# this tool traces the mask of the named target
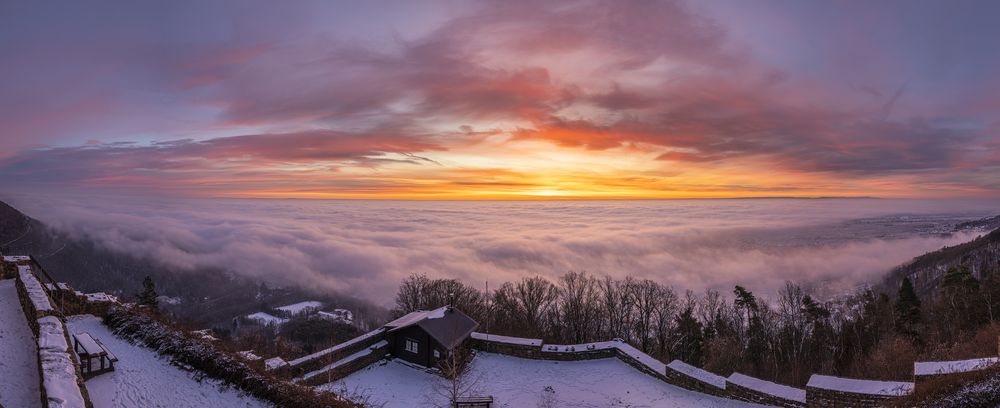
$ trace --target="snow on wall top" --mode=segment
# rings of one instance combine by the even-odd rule
[[[32,272],[30,267],[25,265],[19,265],[18,268],[20,278],[24,284],[30,300],[37,311],[51,311],[53,310],[48,297],[42,286],[35,276]]]
[[[655,372],[660,373],[665,373],[666,365],[662,362],[624,342],[618,342],[617,347],[619,351],[631,357]]]
[[[39,329],[39,348],[38,352],[43,380],[43,385],[47,399],[47,406],[51,408],[76,408],[85,406],[81,391],[77,382],[76,369],[69,354],[62,322],[54,316],[47,316],[38,319]]]
[[[918,376],[948,374],[969,372],[986,368],[1000,362],[1000,358],[996,357],[990,357],[988,358],[983,358],[953,361],[919,362],[914,362],[914,374]]]
[[[371,338],[372,337],[382,334],[385,330],[384,328],[379,328],[343,343],[337,345],[290,361],[287,363],[292,366],[296,366],[321,357],[334,352],[347,348]]]
[[[806,390],[771,382],[737,373],[733,373],[727,379],[728,382],[753,390],[766,394],[789,400],[806,403]]]
[[[542,352],[575,352],[592,351],[610,349],[615,349],[619,343],[615,341],[607,341],[603,342],[599,342],[579,344],[569,345],[562,345],[546,344],[543,348]]]
[[[535,346],[540,347],[542,344],[542,339],[537,339],[513,337],[484,333],[474,332],[470,334],[472,338],[477,340],[508,344],[528,346]]]
[[[28,261],[30,260],[30,256],[3,256],[3,260],[7,262],[13,262]]]
[[[289,313],[293,315],[299,314],[309,309],[318,309],[324,306],[322,302],[316,301],[305,301],[279,307],[275,309]]]
[[[870,380],[852,379],[814,374],[810,378],[807,387],[860,394],[888,396],[900,396],[912,394],[914,387],[914,383],[909,382],[876,381]]]
[[[38,319],[39,330],[38,343],[39,349],[67,352],[68,348],[65,337],[65,333],[62,322],[56,316],[47,316]]]
[[[668,367],[683,374],[721,389],[726,389],[726,379],[720,376],[690,365],[679,360],[674,360],[665,366]]]
[[[388,342],[386,340],[382,340],[365,349],[359,351],[324,367],[314,371],[305,374],[300,380],[306,380],[356,360],[369,355],[374,351],[388,346]]]

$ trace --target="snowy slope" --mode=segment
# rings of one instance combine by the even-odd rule
[[[581,408],[665,407],[744,407],[753,405],[688,391],[668,384],[644,374],[615,358],[581,361],[548,361],[524,359],[479,351],[473,363],[470,378],[477,378],[479,394],[494,396],[497,408],[535,407],[543,400],[551,401],[553,407]],[[375,364],[334,383],[321,386],[323,390],[346,390],[356,392],[368,392],[376,402],[386,402],[385,408],[405,408],[435,404],[435,383],[441,381],[439,377],[395,360],[382,364]]]
[[[20,305],[14,279],[0,280],[0,373],[3,373],[3,378],[0,382],[0,406],[33,408],[41,406],[36,351],[37,346]]]
[[[195,374],[181,369],[158,357],[154,351],[137,345],[133,345],[114,335],[95,317],[87,315],[68,317],[67,325],[71,333],[86,332],[97,338],[119,358],[115,371],[97,376],[87,381],[86,386],[96,408],[173,407],[209,407],[213,408],[266,407],[271,405],[229,389],[221,389],[214,381],[196,378]]]

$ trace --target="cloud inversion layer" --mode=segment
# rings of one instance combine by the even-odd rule
[[[600,276],[647,278],[692,290],[714,288],[728,292],[735,283],[769,295],[789,280],[834,291],[877,279],[894,266],[927,251],[973,238],[968,233],[949,237],[917,233],[916,228],[957,219],[973,218],[996,210],[994,203],[918,202],[887,200],[721,200],[715,201],[453,202],[262,200],[165,200],[92,198],[62,200],[49,197],[45,200],[22,199],[33,204],[29,214],[73,235],[90,238],[112,250],[147,257],[188,272],[204,266],[220,268],[257,279],[318,290],[339,290],[382,302],[390,302],[400,280],[412,273],[455,278],[480,287],[537,275],[552,279],[569,271],[583,271]],[[902,213],[909,217],[881,219],[877,222],[849,222],[858,218]],[[920,222],[923,214],[937,214],[946,209],[959,215]]]

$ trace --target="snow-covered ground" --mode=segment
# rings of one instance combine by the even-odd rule
[[[545,407],[587,408],[660,407],[744,407],[753,405],[689,391],[668,384],[644,374],[615,358],[567,362],[532,360],[490,353],[478,352],[471,367],[470,378],[476,379],[478,394],[494,396],[496,408]],[[401,362],[397,360],[376,363],[337,382],[319,387],[324,390],[339,390],[367,394],[376,402],[385,402],[385,408],[404,408],[437,404],[435,385],[442,381],[439,377]]]
[[[14,279],[0,280],[0,373],[3,373],[0,382],[0,406],[33,408],[41,406],[37,358],[36,354],[37,346],[20,305]]]
[[[96,408],[171,407],[210,407],[214,408],[257,407],[269,407],[270,405],[230,388],[221,388],[214,380],[200,379],[195,374],[181,369],[160,358],[153,350],[132,344],[114,335],[96,317],[85,315],[68,317],[67,323],[70,333],[86,332],[97,338],[119,358],[113,372],[103,374],[86,381],[86,387]]]

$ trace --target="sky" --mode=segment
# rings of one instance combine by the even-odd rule
[[[658,198],[792,196],[965,197],[1000,198],[1000,27],[995,22],[1000,3],[992,1],[867,1],[863,2],[749,1],[295,1],[86,1],[66,2],[6,1],[0,4],[0,174],[5,189],[77,191],[199,197],[471,199]]]

